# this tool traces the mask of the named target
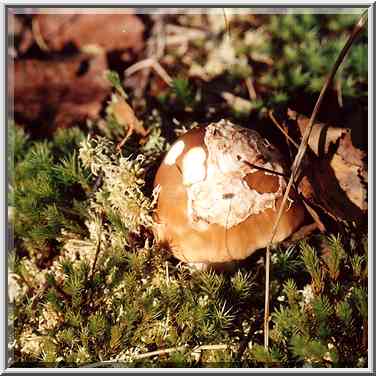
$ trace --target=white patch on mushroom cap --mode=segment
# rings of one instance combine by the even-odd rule
[[[171,166],[172,165],[176,163],[177,158],[181,155],[183,151],[185,146],[184,141],[180,140],[173,145],[167,154],[165,158],[164,163]]]
[[[249,187],[244,178],[248,174],[257,171],[251,164],[273,171],[282,172],[284,167],[280,164],[280,153],[270,145],[266,144],[264,139],[255,131],[235,125],[228,121],[223,120],[217,123],[213,123],[208,126],[205,133],[204,141],[208,151],[207,162],[204,166],[202,162],[204,151],[201,147],[202,152],[195,152],[191,149],[192,153],[188,159],[188,152],[182,162],[188,166],[183,169],[184,181],[189,181],[187,188],[187,210],[191,225],[195,228],[199,225],[216,223],[226,228],[230,228],[242,222],[251,215],[260,213],[268,209],[275,209],[275,202],[281,196],[286,185],[285,179],[278,175],[279,186],[276,192],[268,192],[260,193]],[[205,165],[208,167],[205,175]]]
[[[206,154],[205,150],[201,147],[194,147],[188,151],[184,157],[183,162],[183,185],[191,185],[195,183],[199,182],[205,179],[206,173],[205,160],[206,162]]]

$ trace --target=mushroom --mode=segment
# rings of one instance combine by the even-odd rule
[[[272,231],[286,186],[282,156],[277,149],[255,131],[234,124],[225,119],[204,127],[198,127],[187,132],[174,143],[162,162],[155,177],[154,186],[159,190],[156,207],[154,232],[158,241],[168,247],[176,258],[196,266],[200,269],[219,266],[245,259],[258,249],[266,247],[270,240]],[[279,242],[290,236],[304,221],[304,210],[294,191],[289,196],[289,203],[283,213],[274,241]]]

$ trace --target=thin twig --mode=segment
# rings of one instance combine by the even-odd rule
[[[276,220],[273,226],[272,235],[268,246],[266,249],[266,269],[265,304],[264,331],[264,340],[265,348],[268,349],[269,327],[269,308],[270,304],[269,289],[270,245],[272,244],[277,231],[287,199],[293,183],[298,175],[299,169],[307,148],[309,137],[326,92],[328,88],[332,83],[334,77],[340,65],[343,61],[353,42],[363,29],[367,19],[367,11],[365,11],[360,18],[354,28],[345,45],[342,49],[329,75],[326,80],[318,98],[313,111],[307,128],[304,134],[292,166],[292,172],[284,194],[283,199],[278,212]]]
[[[140,70],[147,69],[152,69],[165,81],[167,85],[171,86],[172,80],[172,79],[168,74],[167,72],[160,64],[155,58],[147,58],[136,63],[131,66],[124,71],[125,76],[129,76],[135,73]]]
[[[153,65],[152,66],[153,70],[164,80],[167,85],[171,86],[172,84],[172,79],[167,72],[161,65],[158,61],[154,61]]]
[[[254,86],[252,81],[248,76],[245,80],[245,81],[247,88],[250,99],[255,100],[253,101],[257,100],[257,94]]]
[[[278,122],[274,116],[273,111],[274,110],[269,110],[268,113],[268,115],[272,121],[277,127],[284,135],[293,146],[295,146],[296,149],[299,149],[299,146],[288,134]]]
[[[252,168],[266,172],[270,174],[281,176],[286,178],[288,177],[286,174],[276,171],[266,168],[256,165],[247,161],[243,159],[240,160],[245,163],[247,165]]]
[[[145,59],[144,59],[135,63],[128,68],[124,71],[125,76],[129,76],[135,73],[140,70],[147,68],[151,68],[155,60],[154,58],[147,58]]]
[[[337,94],[338,101],[339,107],[343,108],[343,104],[342,87],[342,81],[341,77],[338,77],[336,84]]]
[[[185,349],[186,349],[187,346],[185,345],[182,346],[158,350],[142,354],[138,354],[133,357],[134,360],[138,360],[143,359],[150,357],[163,355],[172,353],[177,351],[181,351]]]
[[[171,353],[178,351],[181,351],[187,348],[187,344],[182,346],[158,350],[142,354],[135,355],[134,358],[136,360],[142,359],[155,356],[158,355],[163,355]],[[228,349],[229,346],[224,344],[218,344],[216,345],[205,345],[199,346],[195,348],[191,351],[191,354],[206,350],[223,350]]]
[[[187,345],[177,347],[158,350],[142,354],[135,355],[134,358],[136,360],[142,359],[155,356],[158,355],[163,355],[172,353],[177,351],[181,351],[187,348]],[[204,345],[194,348],[191,352],[191,354],[206,350],[224,350],[228,348],[228,345],[220,344],[216,344],[218,345]]]
[[[270,276],[270,253],[271,242],[269,243],[266,249],[265,271],[265,295],[264,316],[264,346],[267,350],[269,346],[269,305],[270,307],[269,300]]]
[[[183,350],[187,349],[188,345],[183,345],[181,346],[158,350],[141,354],[137,354],[132,357],[132,360],[138,360],[156,356],[164,355],[179,351],[183,351]],[[229,348],[229,346],[224,344],[218,344],[216,345],[205,345],[199,346],[195,348],[190,352],[193,356],[195,353],[207,350],[225,350]],[[115,365],[120,363],[124,363],[124,361],[115,359],[112,359],[85,365],[82,367],[97,367],[103,365]]]

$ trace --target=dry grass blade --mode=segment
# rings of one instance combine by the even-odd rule
[[[278,122],[274,116],[273,112],[274,111],[270,110],[268,111],[268,115],[272,121],[276,126],[284,135],[289,142],[297,149],[299,149],[299,146],[288,134]]]
[[[33,18],[32,21],[32,30],[35,41],[40,49],[43,51],[49,51],[49,49],[41,33],[39,22],[37,18]]]
[[[269,244],[266,249],[265,271],[265,296],[264,317],[264,346],[267,350],[269,346],[269,308],[270,306],[269,301],[269,297],[270,291],[269,293],[270,283],[270,244]]]
[[[332,84],[333,79],[338,69],[356,38],[360,33],[362,31],[367,20],[367,11],[365,11],[360,18],[354,28],[345,45],[342,49],[324,84],[316,103],[310,119],[309,124],[304,134],[292,166],[292,172],[285,191],[281,205],[279,209],[277,217],[273,227],[272,235],[266,251],[266,270],[265,289],[264,334],[264,345],[267,350],[269,346],[269,309],[270,303],[269,299],[270,257],[270,247],[273,241],[282,216],[291,187],[298,175],[300,166],[306,151],[310,134],[328,87]]]
[[[250,99],[254,101],[257,100],[257,94],[254,86],[252,81],[248,76],[245,80],[245,82],[248,92]]]
[[[153,58],[148,58],[146,59],[138,62],[134,64],[125,70],[124,75],[129,76],[139,71],[139,70],[148,69],[152,69],[165,81],[167,85],[171,86],[172,80],[172,79],[168,74],[164,68],[160,65],[160,63]]]
[[[224,18],[226,29],[227,34],[230,39],[231,37],[230,26],[228,21],[226,13],[225,8],[222,8]]]
[[[169,354],[180,351],[184,351],[189,346],[185,345],[176,347],[163,349],[135,355],[133,356],[133,360],[139,360],[148,358],[156,356],[161,356]],[[210,351],[225,350],[230,348],[230,346],[225,344],[218,344],[214,345],[204,345],[195,347],[191,352],[191,355],[194,355],[203,351]],[[90,364],[86,364],[81,368],[92,367],[90,368],[99,367],[105,365],[111,365],[115,366],[116,365],[120,366],[125,361],[114,359],[110,359],[112,360],[107,360]]]

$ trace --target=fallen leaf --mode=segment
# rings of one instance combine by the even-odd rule
[[[340,154],[336,153],[333,157],[330,163],[331,168],[332,168],[342,190],[346,192],[347,195],[351,202],[352,202],[363,211],[367,210],[367,204],[366,200],[367,192],[367,174],[365,170],[355,164],[348,163]]]
[[[116,94],[117,101],[111,105],[113,113],[117,122],[122,125],[131,128],[132,132],[134,131],[142,136],[146,136],[148,132],[144,129],[143,124],[136,116],[132,108],[125,100],[125,99],[117,95]]]
[[[107,68],[105,56],[99,55],[95,57],[81,54],[73,58],[56,61],[43,61],[31,59],[15,61],[13,74],[10,74],[10,81],[14,94],[14,106],[15,120],[21,124],[29,125],[37,124],[41,132],[54,130],[60,127],[68,127],[83,122],[87,119],[93,119],[97,118],[102,107],[102,103],[111,90],[109,82],[104,78],[103,73]]]
[[[135,132],[143,137],[144,137],[149,133],[143,126],[143,122],[138,119],[135,114],[132,108],[126,101],[122,96],[114,94],[113,100],[110,106],[110,110],[119,124],[125,127],[128,127],[127,133],[123,140],[118,144],[117,148],[120,149],[124,144],[129,137]]]
[[[317,123],[313,127],[308,144],[310,149],[313,153],[305,155],[307,159],[303,172],[303,176],[299,183],[299,191],[308,202],[319,207],[332,217],[337,220],[361,222],[367,210],[367,167],[365,161],[366,153],[353,145],[350,130],[325,124]],[[308,118],[293,111],[289,110],[288,114],[290,121],[294,123],[302,135],[309,123]]]
[[[321,123],[315,123],[312,128],[308,144],[312,151],[318,156],[329,153],[329,148],[331,144],[335,144],[338,140],[343,135],[349,132],[349,130],[344,128],[337,127],[331,126]],[[290,119],[296,121],[299,128],[301,134],[303,134],[308,126],[310,119],[293,111],[288,108],[288,115]]]
[[[144,26],[140,18],[133,14],[117,13],[111,14],[84,14],[80,13],[62,14],[39,14],[34,17],[39,26],[40,34],[49,49],[55,51],[59,51],[70,44],[74,44],[79,49],[89,46],[97,45],[106,51],[117,50],[124,50],[128,49],[137,52],[141,51],[144,47],[144,41],[143,36],[144,30]]]
[[[361,222],[366,208],[366,188],[361,180],[357,176],[357,168],[353,166],[343,164],[335,153],[333,157],[316,160],[316,163],[312,164],[312,170],[308,177],[312,185],[316,195],[317,202],[333,217],[337,220]],[[358,197],[360,200],[354,202],[354,197]]]

